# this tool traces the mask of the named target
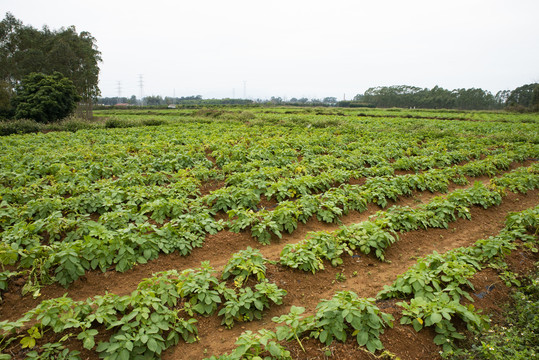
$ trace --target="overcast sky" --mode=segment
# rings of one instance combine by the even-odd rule
[[[131,1],[119,0],[0,0],[0,8],[4,14],[10,12],[25,24],[40,28],[46,24],[52,29],[74,25],[78,31],[88,31],[95,37],[103,58],[99,86],[103,96],[117,96],[120,83],[121,96],[141,95],[139,73],[143,80],[143,95],[180,96],[201,95],[205,98],[268,98],[272,96],[319,98],[330,96],[349,99],[373,86],[404,84],[430,88],[436,85],[449,89],[479,87],[495,92],[539,81],[539,0],[378,0],[335,0],[329,1],[307,0],[177,0]]]

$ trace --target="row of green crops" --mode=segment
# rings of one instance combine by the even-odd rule
[[[465,176],[493,176],[507,170],[513,163],[539,158],[539,148],[533,140],[536,133],[533,123],[492,123],[411,119],[346,117],[347,123],[341,126],[318,126],[322,115],[258,111],[255,115],[260,122],[255,126],[237,121],[198,121],[196,117],[182,115],[167,126],[81,131],[74,133],[55,133],[2,137],[0,143],[3,150],[0,157],[0,263],[28,271],[29,275],[24,291],[39,295],[39,286],[55,281],[67,286],[90,269],[126,271],[136,264],[153,260],[162,253],[178,252],[187,256],[194,248],[203,246],[205,236],[227,229],[234,231],[249,230],[258,241],[265,244],[274,236],[293,232],[300,222],[305,222],[314,216],[324,222],[336,222],[351,210],[363,211],[370,202],[386,207],[390,201],[417,191],[447,191],[450,182],[463,185],[468,181]],[[214,215],[218,212],[228,212],[228,221],[216,221]],[[205,194],[205,185],[215,183],[222,187]],[[359,178],[365,185],[348,184]],[[395,171],[409,171],[404,175],[395,175]],[[524,142],[521,135],[524,131],[529,135]],[[269,200],[275,205],[262,205]]]
[[[222,324],[230,328],[237,322],[260,320],[264,311],[274,304],[281,304],[286,291],[269,282],[265,276],[267,259],[263,258],[259,251],[249,248],[233,255],[223,270],[220,280],[209,262],[203,262],[199,269],[187,269],[180,273],[174,270],[157,273],[150,278],[144,279],[130,295],[120,296],[109,293],[82,301],[75,301],[67,297],[46,300],[18,320],[0,322],[0,350],[18,340],[23,348],[34,348],[45,332],[63,333],[74,330],[86,349],[97,351],[103,359],[158,358],[162,351],[181,340],[192,342],[198,340],[195,314],[207,316],[217,313],[223,317]],[[112,334],[107,341],[97,341],[99,327],[104,327]],[[62,353],[66,348],[59,342],[55,349]],[[233,287],[229,287],[225,281],[233,277]],[[247,281],[251,276],[255,286],[247,286]],[[19,335],[21,328],[26,328],[26,334]]]
[[[74,330],[85,348],[97,351],[104,359],[127,359],[136,355],[146,358],[158,358],[163,350],[183,340],[187,342],[197,341],[197,328],[193,313],[207,316],[217,313],[223,317],[222,324],[231,328],[235,321],[250,321],[261,318],[264,310],[272,303],[280,304],[286,292],[266,280],[266,261],[258,251],[250,248],[233,254],[221,274],[221,280],[233,279],[234,287],[229,287],[216,276],[216,271],[206,262],[198,269],[189,269],[179,273],[174,270],[159,273],[141,282],[132,294],[125,296],[108,294],[77,302],[65,297],[45,301],[16,321],[5,321],[0,324],[2,335],[0,346],[4,347],[17,340],[21,346],[33,348],[46,332],[63,333]],[[469,279],[478,271],[486,267],[505,268],[503,257],[516,248],[516,239],[525,241],[533,248],[539,228],[539,206],[507,216],[505,228],[496,236],[478,241],[471,247],[455,249],[444,254],[434,253],[418,260],[416,264],[378,294],[378,299],[399,298],[409,300],[398,304],[403,308],[402,324],[412,324],[416,331],[432,326],[437,334],[434,340],[448,355],[456,349],[455,341],[464,336],[456,330],[454,321],[458,318],[465,322],[471,331],[485,330],[488,325],[487,319],[472,306],[460,303],[463,297],[473,301],[469,294],[473,287]],[[290,359],[290,353],[278,342],[284,340],[301,342],[301,338],[310,336],[329,346],[334,340],[345,342],[349,336],[354,336],[359,346],[365,346],[371,353],[384,348],[379,338],[385,326],[392,326],[393,317],[382,312],[373,299],[364,299],[349,291],[338,292],[332,299],[320,301],[314,316],[302,316],[304,309],[292,306],[290,313],[272,320],[283,325],[274,331],[262,330],[257,333],[245,332],[238,340],[237,347],[232,354],[219,357],[219,359],[249,359],[267,351],[273,359]],[[102,326],[112,332],[108,341],[96,341],[97,329]],[[54,354],[67,353],[61,342],[42,346]],[[245,285],[250,278],[255,284],[254,289]],[[71,353],[72,358],[77,359],[77,353]],[[26,334],[20,332],[26,327]]]
[[[502,202],[502,195],[505,188],[523,193],[539,188],[539,168],[535,165],[528,168],[524,166],[491,181],[491,189],[477,181],[471,188],[453,191],[445,197],[435,197],[428,203],[415,208],[394,206],[385,211],[380,211],[371,216],[371,220],[343,227],[333,232],[326,232],[322,231],[309,233],[307,239],[294,244],[285,245],[281,253],[281,264],[306,271],[315,272],[324,268],[322,260],[328,260],[335,266],[342,263],[341,255],[357,250],[365,254],[374,253],[378,259],[384,260],[384,252],[389,246],[398,240],[398,232],[406,232],[419,229],[438,228],[447,228],[449,223],[453,222],[460,218],[471,220],[470,207],[475,205],[485,208],[498,205]]]
[[[470,303],[464,304],[463,299],[474,302],[469,292],[475,290],[470,280],[476,272],[488,267],[504,271],[507,267],[504,258],[517,248],[517,241],[524,241],[524,245],[534,250],[537,245],[537,235],[539,231],[539,206],[521,212],[508,214],[505,227],[498,235],[485,239],[478,240],[473,246],[455,249],[443,254],[435,252],[423,258],[419,258],[414,266],[399,276],[393,284],[385,287],[377,296],[377,300],[368,298],[361,298],[351,291],[338,292],[331,300],[322,300],[318,305],[314,315],[306,316],[302,315],[305,309],[301,307],[292,306],[289,313],[272,319],[275,323],[282,324],[273,331],[263,329],[255,333],[248,331],[243,333],[236,341],[237,346],[231,353],[212,357],[208,360],[233,360],[262,358],[266,359],[285,360],[292,359],[288,350],[283,345],[283,341],[297,341],[302,349],[301,340],[307,337],[315,338],[327,346],[335,340],[343,342],[349,337],[355,337],[359,346],[364,346],[371,352],[384,348],[379,338],[386,326],[393,326],[393,317],[381,311],[376,303],[391,298],[406,299],[396,305],[402,308],[401,325],[412,325],[417,332],[429,326],[437,333],[433,341],[442,347],[442,357],[449,357],[459,353],[457,341],[466,337],[456,327],[459,322],[466,324],[467,330],[475,333],[489,329],[489,319]],[[511,286],[511,276],[506,284]]]
[[[82,301],[74,301],[66,297],[47,300],[15,322],[1,322],[5,345],[20,338],[21,346],[33,347],[46,331],[62,333],[71,329],[77,330],[77,337],[87,349],[94,349],[107,359],[123,358],[135,353],[148,358],[155,358],[165,349],[176,343],[182,338],[186,341],[196,341],[196,330],[194,314],[222,316],[222,324],[230,328],[238,321],[249,321],[261,319],[264,310],[272,304],[280,304],[286,292],[266,280],[266,261],[258,251],[249,248],[232,256],[223,270],[220,281],[214,269],[206,262],[198,269],[189,269],[179,273],[174,270],[159,273],[140,283],[136,291],[127,297],[109,294]],[[480,241],[472,248],[454,250],[442,256],[436,253],[425,258],[380,293],[379,298],[414,298],[409,302],[400,304],[405,308],[403,323],[412,323],[417,331],[424,326],[437,325],[438,337],[434,340],[448,351],[454,350],[454,340],[462,337],[449,321],[457,315],[468,323],[470,329],[485,327],[485,319],[474,312],[474,308],[460,304],[461,296],[471,300],[466,289],[472,287],[469,278],[487,262],[514,249],[514,238],[534,242],[535,236],[526,235],[537,231],[539,207],[508,216],[505,230],[494,238]],[[436,221],[435,226],[444,228],[458,216],[469,218],[469,206],[478,205],[486,208],[501,203],[503,187],[513,187],[523,192],[537,188],[539,184],[532,167],[517,169],[493,180],[493,190],[479,183],[467,189],[454,191],[445,198],[434,198],[431,202],[417,208],[395,207],[376,213],[371,221],[341,228],[335,234],[325,233],[310,234],[306,242],[285,246],[281,262],[286,265],[287,254],[299,255],[312,252],[318,264],[322,256],[337,264],[343,251],[355,246],[343,244],[342,239],[364,239],[366,244],[391,244],[396,232],[432,226],[429,222]],[[379,338],[384,326],[391,325],[392,317],[381,312],[372,299],[362,299],[352,292],[340,292],[333,299],[320,302],[316,316],[301,318],[302,309],[296,308],[275,321],[286,324],[275,333],[264,331],[258,335],[246,334],[239,341],[248,343],[233,354],[246,354],[252,351],[268,351],[277,358],[287,355],[286,350],[276,342],[284,339],[300,341],[299,337],[308,334],[328,345],[335,339],[343,341],[353,332],[360,346],[366,346],[370,352],[383,348]],[[95,326],[103,326],[114,332],[109,341],[94,342],[98,333]],[[16,332],[30,322],[39,321],[27,330],[27,335],[11,337],[5,335]],[[233,278],[234,288],[228,287],[224,281]],[[254,287],[246,286],[250,278],[255,282]],[[358,244],[358,250],[369,253]],[[388,242],[381,238],[392,237]],[[58,351],[66,349],[59,345]]]

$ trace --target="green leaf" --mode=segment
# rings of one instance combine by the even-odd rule
[[[272,341],[273,342],[270,342],[266,348],[270,353],[272,355],[278,357],[282,354],[282,348]]]
[[[430,319],[433,325],[441,321],[442,319],[442,315],[438,313],[433,313],[432,315],[431,313]]]
[[[143,334],[142,336],[141,334],[140,341],[144,344],[146,344],[148,342],[149,338],[147,334]]]
[[[367,342],[369,338],[369,333],[365,331],[362,331],[357,334],[357,341],[359,346],[364,346]]]
[[[366,344],[367,349],[372,353],[374,353],[377,349],[377,347],[374,341],[372,339],[370,342],[369,340]]]
[[[412,322],[412,324],[416,332],[419,332],[423,327],[423,325],[418,321],[416,320],[418,319],[414,319]]]
[[[22,348],[32,348],[35,346],[36,342],[37,341],[33,338],[34,337],[26,336],[22,338],[20,342],[22,346]]]
[[[446,343],[447,343],[447,339],[444,335],[440,334],[438,334],[433,340],[436,345],[442,345]]]
[[[326,343],[326,341],[328,338],[328,336],[329,334],[327,330],[323,330],[320,334],[319,339],[322,343]]]
[[[155,339],[154,338],[150,338],[147,342],[147,346],[149,350],[155,353],[158,349],[158,345]]]
[[[95,346],[95,342],[94,337],[86,337],[83,342],[83,347],[86,349],[90,350]]]
[[[122,349],[118,356],[117,360],[129,360],[130,356],[130,354],[128,350],[126,349]]]

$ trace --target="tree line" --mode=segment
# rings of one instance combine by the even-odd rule
[[[275,105],[298,106],[336,106],[338,102],[337,97],[327,97],[319,99],[315,98],[297,98],[285,99],[273,96],[269,99],[248,99],[234,98],[212,99],[204,99],[201,95],[181,97],[162,97],[158,95],[147,96],[140,99],[133,95],[130,97],[102,97],[97,99],[97,105],[114,106],[118,105],[122,106],[126,104],[133,106],[160,106],[160,107],[172,105]]]
[[[253,105],[316,106],[327,107],[331,106],[346,107],[378,107],[387,108],[392,107],[407,108],[448,109],[477,110],[489,110],[506,109],[514,111],[539,111],[539,84],[533,83],[510,90],[499,91],[494,95],[488,91],[478,88],[449,90],[436,86],[431,89],[404,85],[394,86],[373,87],[360,94],[356,95],[353,100],[344,101],[338,101],[336,97],[327,97],[319,99],[297,98],[285,99],[273,96],[269,99],[203,99],[201,95],[182,97],[172,97],[150,96],[139,99],[133,94],[130,98],[124,97],[104,97],[98,99],[98,104],[109,106],[121,104],[144,106],[195,105]]]
[[[539,83],[533,83],[518,87],[513,90],[504,90],[493,94],[489,91],[478,88],[448,90],[437,86],[431,89],[405,85],[372,87],[361,94],[356,95],[352,104],[359,105],[363,104],[375,107],[425,108],[436,109],[488,110],[508,108],[508,109],[522,111],[526,110],[539,111]]]
[[[225,98],[221,99],[203,99],[201,95],[188,96],[182,97],[163,97],[159,95],[153,95],[144,97],[140,99],[133,95],[130,97],[101,97],[97,99],[97,104],[103,106],[139,106],[162,107],[166,107],[172,105],[190,106],[191,105],[250,105],[256,103],[252,100],[248,99]]]
[[[71,98],[77,101],[83,115],[90,116],[94,101],[100,93],[98,86],[99,66],[101,59],[101,53],[97,50],[96,39],[88,32],[77,32],[74,26],[53,30],[46,26],[40,29],[25,25],[10,13],[6,13],[5,17],[0,23],[0,117],[15,117],[17,110],[15,98],[25,79],[29,82],[36,81],[50,85],[55,79],[66,85],[65,81],[60,79],[66,78],[73,84],[76,93],[74,97],[70,92]],[[34,74],[41,74],[37,78]]]

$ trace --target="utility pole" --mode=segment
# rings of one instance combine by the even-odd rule
[[[247,83],[244,79],[243,82],[243,98],[246,99],[247,99],[246,84]]]
[[[143,74],[139,74],[138,76],[139,78],[138,85],[139,83],[140,95],[140,105],[143,106]]]

